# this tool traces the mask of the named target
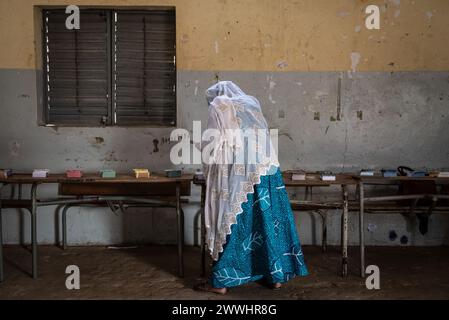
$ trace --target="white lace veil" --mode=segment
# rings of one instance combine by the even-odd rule
[[[226,242],[226,236],[231,233],[231,226],[236,223],[237,215],[243,212],[241,205],[247,201],[247,195],[254,192],[254,185],[260,183],[260,176],[275,173],[279,165],[273,144],[270,137],[267,123],[261,111],[260,104],[257,99],[244,93],[237,85],[230,81],[221,81],[207,89],[206,98],[209,105],[209,112],[208,129],[219,131],[219,137],[211,142],[214,163],[204,165],[207,186],[205,211],[206,237],[207,246],[213,259],[217,260]],[[254,142],[251,133],[255,132],[258,140]],[[230,129],[234,130],[233,134],[229,134]]]

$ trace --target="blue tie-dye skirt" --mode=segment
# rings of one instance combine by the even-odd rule
[[[220,255],[218,261],[214,262],[210,282],[213,287],[218,288],[233,287],[264,278],[269,283],[284,283],[296,276],[304,276],[308,273],[296,228],[290,204],[279,167],[275,174],[262,176],[260,184],[256,185],[254,194],[248,194],[248,201],[242,204],[243,212],[237,216],[237,223],[231,227],[231,233],[228,237],[223,251]]]

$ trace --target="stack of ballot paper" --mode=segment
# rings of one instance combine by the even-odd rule
[[[150,177],[150,173],[148,169],[133,169],[136,178],[148,178]]]
[[[449,178],[449,171],[443,171],[438,173],[438,177],[443,178]]]
[[[362,169],[360,172],[360,176],[374,176],[374,170],[368,169]]]
[[[397,175],[397,170],[393,169],[383,169],[382,171],[383,177],[396,177]]]
[[[12,175],[12,170],[10,169],[0,169],[0,178],[7,178]]]
[[[407,176],[412,177],[425,177],[427,176],[427,172],[426,171],[422,171],[417,170],[413,171],[409,172],[408,171]]]
[[[336,180],[336,176],[330,172],[325,172],[321,173],[321,180],[324,181],[334,181]]]
[[[302,171],[296,171],[298,172],[293,172],[291,178],[294,181],[301,181],[306,180],[306,172]]]
[[[32,173],[32,177],[35,178],[47,178],[49,171],[48,169],[34,169]]]
[[[165,169],[166,176],[170,178],[174,178],[181,177],[182,173],[182,170],[180,169],[167,169],[166,171]]]
[[[103,169],[105,170],[101,170],[101,177],[104,178],[115,178],[116,176],[116,172],[114,170],[108,169]]]
[[[69,178],[81,178],[82,176],[82,171],[80,170],[67,170],[66,173],[66,177]]]

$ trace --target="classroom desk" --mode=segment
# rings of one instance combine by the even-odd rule
[[[306,187],[306,192],[309,188],[318,187],[341,186],[342,192],[342,201],[329,203],[304,201],[295,201],[300,207],[305,206],[308,208],[314,207],[310,210],[325,209],[343,209],[342,220],[342,275],[347,277],[348,263],[348,202],[348,185],[356,185],[356,181],[351,174],[336,174],[336,181],[321,181],[317,175],[308,175],[308,180],[291,180],[291,172],[283,172],[284,183],[286,187]],[[204,276],[206,268],[205,266],[206,262],[205,237],[204,214],[206,184],[204,180],[194,180],[194,184],[200,185],[202,187],[201,206],[202,207],[201,214],[201,257],[202,271],[201,275]]]
[[[423,177],[408,177],[404,176],[392,177],[386,177],[378,176],[368,177],[352,176],[357,181],[359,194],[359,234],[360,256],[360,273],[361,277],[365,277],[365,247],[364,230],[365,226],[364,223],[365,203],[368,202],[393,201],[402,200],[413,200],[410,207],[410,211],[412,212],[419,199],[432,199],[432,204],[429,208],[429,215],[435,207],[436,203],[439,199],[449,199],[449,195],[439,194],[414,194],[383,196],[369,197],[365,197],[365,192],[364,187],[367,185],[399,185],[403,182],[408,181],[412,181],[416,182],[423,181],[429,181],[434,182],[436,186],[449,185],[449,178]]]
[[[181,195],[186,192],[190,193],[190,184],[194,175],[185,174],[177,178],[170,178],[157,175],[153,175],[148,178],[136,178],[131,175],[118,174],[116,178],[102,178],[97,174],[87,174],[80,178],[68,178],[63,174],[51,174],[46,178],[32,178],[31,174],[15,174],[7,178],[0,178],[0,281],[3,281],[3,264],[1,212],[2,202],[13,203],[11,207],[29,209],[31,216],[32,269],[32,275],[35,280],[38,276],[37,269],[37,208],[42,206],[63,205],[79,205],[95,201],[111,202],[118,201],[130,201],[134,203],[157,204],[175,207],[177,216],[179,275],[183,276],[183,217],[181,205]],[[43,184],[59,184],[60,194],[67,195],[72,195],[72,197],[60,197],[53,199],[37,199],[37,193],[38,187]],[[19,185],[19,200],[1,199],[1,190],[8,184]],[[21,200],[21,187],[24,183],[31,185],[31,194],[29,200]],[[174,201],[159,201],[150,198],[167,195],[170,191],[174,197]]]

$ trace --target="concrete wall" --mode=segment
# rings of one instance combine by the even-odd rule
[[[280,130],[280,159],[283,169],[304,168],[310,170],[332,169],[338,172],[355,170],[365,167],[381,168],[402,165],[431,168],[449,168],[449,45],[449,2],[443,0],[387,1],[372,1],[381,6],[381,29],[368,31],[364,26],[364,9],[366,1],[345,0],[271,1],[190,0],[186,1],[76,1],[78,5],[112,6],[171,5],[176,7],[177,23],[178,109],[178,126],[191,129],[193,120],[202,120],[205,126],[207,106],[204,97],[204,90],[218,79],[235,81],[248,93],[259,98],[270,126]],[[61,172],[68,168],[81,168],[87,171],[108,167],[122,171],[137,167],[147,167],[154,172],[169,168],[169,134],[173,128],[120,127],[98,128],[67,127],[51,128],[38,125],[39,119],[41,63],[40,50],[39,6],[72,4],[71,1],[3,1],[0,7],[0,166],[23,170],[44,167]],[[124,216],[100,209],[74,208],[69,219],[69,242],[76,244],[105,244],[125,242],[147,242],[170,243],[175,241],[174,211],[137,209]],[[368,222],[376,226],[368,236],[368,243],[381,245],[398,244],[399,239],[392,241],[387,237],[390,230],[409,238],[409,244],[424,245],[437,245],[448,241],[449,220],[437,215],[431,217],[429,233],[424,237],[418,233],[415,219],[410,221],[399,215],[368,216]],[[8,209],[3,217],[6,243],[17,243],[21,240],[29,241],[29,222],[26,214]],[[39,243],[53,243],[58,239],[55,207],[39,210]],[[306,213],[297,214],[302,243],[320,243],[320,217]],[[186,242],[192,245],[197,238],[198,190],[195,186],[191,202],[186,208]],[[339,243],[339,214],[329,220],[330,243]],[[351,215],[350,244],[357,241],[356,217]],[[43,197],[56,194],[55,186],[44,186],[39,192]],[[301,195],[301,190],[292,190],[293,196]]]

